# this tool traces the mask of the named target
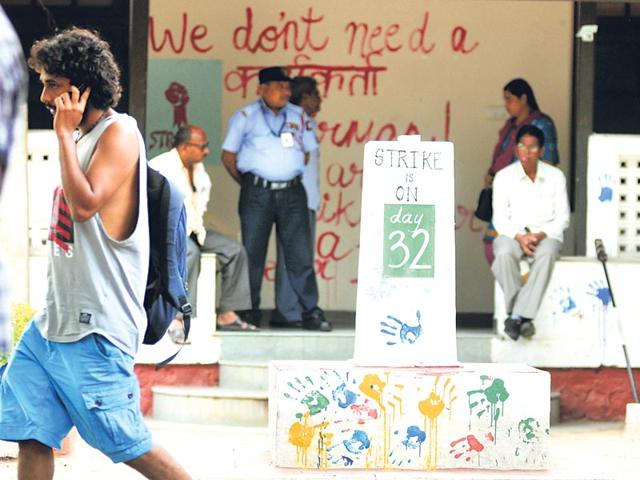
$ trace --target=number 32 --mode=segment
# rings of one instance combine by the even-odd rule
[[[389,234],[389,240],[394,241],[394,237],[398,238],[390,247],[391,253],[398,249],[402,249],[403,256],[402,260],[396,264],[390,264],[388,268],[401,268],[409,261],[411,254],[409,247],[404,242],[406,233],[400,230],[395,230]],[[415,230],[411,235],[411,239],[415,239],[418,235],[423,235],[423,242],[408,269],[431,269],[433,265],[425,264],[420,264],[419,261],[424,254],[429,244],[430,239],[430,235],[428,231],[420,228]]]

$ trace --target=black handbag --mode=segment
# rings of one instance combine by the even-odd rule
[[[485,188],[481,190],[478,200],[477,206],[474,213],[475,217],[486,222],[490,222],[492,218],[492,188]]]

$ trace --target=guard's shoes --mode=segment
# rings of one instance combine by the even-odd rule
[[[504,321],[504,333],[514,341],[518,340],[521,333],[521,323],[522,323],[520,319],[514,319],[510,317]]]
[[[323,310],[318,307],[313,309],[302,314],[302,329],[309,330],[315,330],[319,331],[328,332],[332,330],[332,324],[325,318]]]
[[[274,309],[272,313],[270,321],[269,326],[273,328],[300,328],[302,325],[302,320],[288,320],[278,309]]]
[[[521,321],[519,332],[522,337],[524,338],[528,338],[532,337],[535,333],[535,328],[532,322],[532,320],[523,318]]]

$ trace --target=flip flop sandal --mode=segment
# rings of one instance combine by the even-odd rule
[[[251,324],[238,318],[237,317],[234,321],[229,324],[218,324],[216,328],[219,331],[258,331],[260,329]]]

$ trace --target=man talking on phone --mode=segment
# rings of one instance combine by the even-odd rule
[[[146,158],[143,140],[134,119],[113,109],[121,97],[120,71],[108,44],[92,31],[70,28],[33,44],[28,64],[38,74],[43,87],[40,100],[52,114],[59,150],[61,185],[55,189],[48,247],[49,266],[46,305],[27,326],[0,382],[0,439],[19,442],[18,480],[52,479],[54,471],[53,448],[60,448],[61,441],[74,424],[84,440],[116,462],[125,462],[148,478],[161,479],[189,479],[189,475],[162,449],[154,444],[141,415],[139,385],[133,370],[135,354],[146,328],[146,317],[143,305],[149,257],[149,240],[146,186]]]

